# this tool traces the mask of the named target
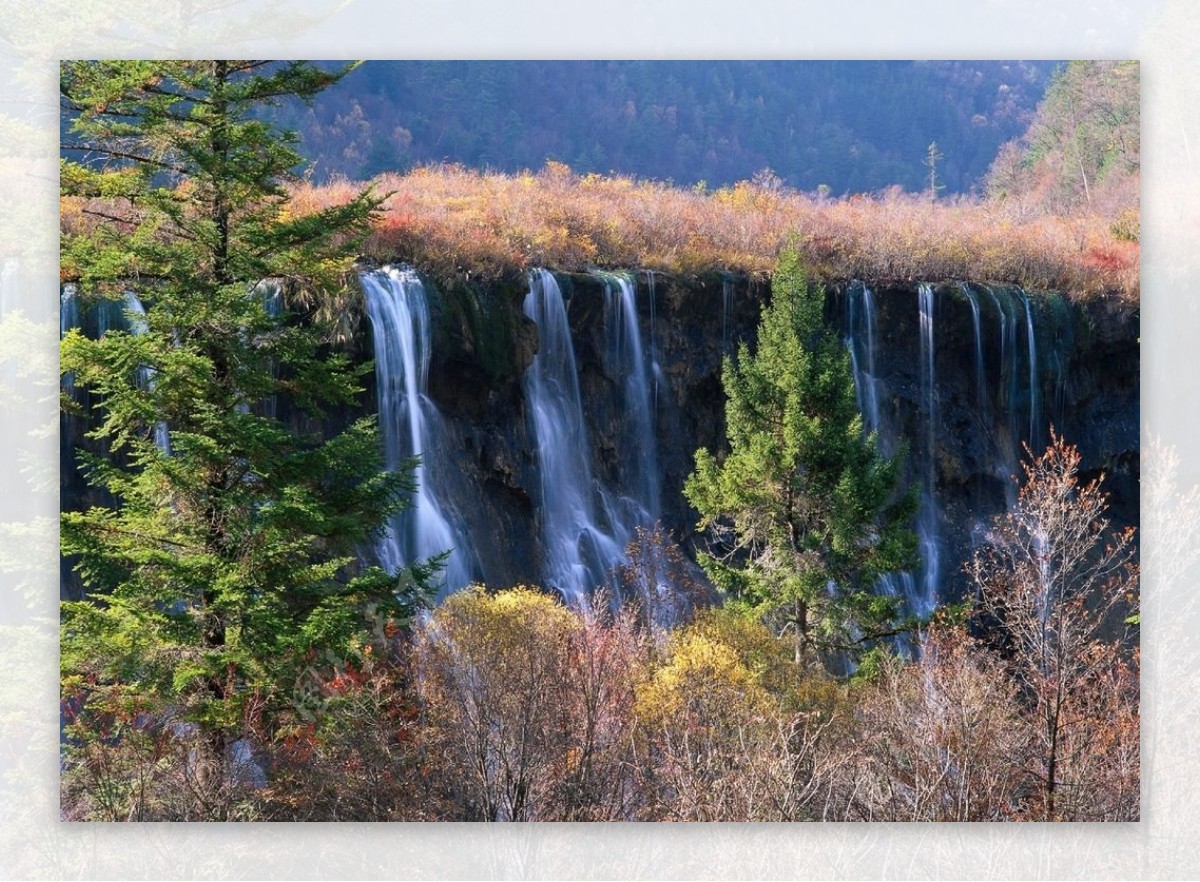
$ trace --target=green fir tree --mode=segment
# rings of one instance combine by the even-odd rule
[[[909,568],[915,561],[916,538],[911,528],[916,496],[899,490],[901,456],[882,457],[874,436],[865,436],[857,407],[849,354],[840,338],[823,322],[824,290],[809,283],[794,247],[783,252],[772,277],[772,299],[761,318],[755,352],[743,342],[735,359],[726,358],[723,371],[729,451],[720,459],[704,448],[696,453],[696,466],[683,491],[700,515],[699,527],[710,539],[709,551],[699,557],[706,572],[735,605],[794,635],[797,660],[845,652],[855,655],[873,642],[904,628],[898,599],[872,590],[881,573]]]
[[[329,411],[359,402],[362,374],[335,345],[352,309],[353,258],[380,200],[368,191],[342,205],[304,216],[291,215],[285,181],[300,162],[293,134],[276,131],[257,111],[284,98],[309,99],[349,71],[322,71],[305,62],[205,61],[64,62],[60,73],[64,111],[71,119],[61,174],[63,196],[83,202],[83,218],[61,241],[64,278],[75,281],[86,304],[134,291],[146,310],[142,328],[91,339],[73,330],[61,342],[61,366],[86,397],[64,399],[65,408],[87,403],[92,453],[77,451],[88,479],[110,501],[62,517],[62,548],[80,574],[88,596],[62,605],[62,687],[72,715],[66,769],[92,776],[87,760],[97,745],[131,743],[151,732],[193,740],[184,774],[193,798],[175,816],[199,819],[229,817],[235,740],[265,740],[298,715],[305,670],[352,661],[367,643],[367,630],[401,621],[425,600],[431,567],[392,573],[360,564],[358,555],[406,500],[412,475],[385,472],[375,420],[362,418],[331,438],[310,429]],[[102,818],[117,814],[111,792],[89,800]]]

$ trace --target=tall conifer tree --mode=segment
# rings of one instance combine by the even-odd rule
[[[195,735],[196,817],[223,817],[222,791],[230,782],[232,743],[290,716],[295,682],[308,665],[354,657],[372,613],[376,623],[404,617],[423,599],[429,568],[398,574],[360,565],[357,554],[405,500],[411,476],[383,470],[376,424],[363,418],[331,438],[310,430],[329,409],[357,403],[362,373],[334,344],[353,302],[352,263],[380,199],[364,191],[345,204],[304,216],[290,214],[286,180],[300,162],[292,133],[276,131],[259,111],[282,98],[309,99],[350,70],[324,71],[304,62],[220,61],[63,63],[60,94],[71,121],[61,169],[62,194],[83,218],[62,240],[62,269],[86,301],[136,294],[146,311],[134,333],[112,331],[95,340],[71,330],[61,342],[62,369],[90,401],[91,438],[104,454],[79,452],[87,478],[113,502],[62,516],[62,549],[75,563],[89,596],[62,606],[63,693],[78,712],[71,735],[77,747],[99,738],[98,725],[132,735],[169,717],[185,723],[173,730]],[[294,411],[286,422],[274,417],[276,399]]]
[[[772,277],[772,298],[760,321],[756,351],[742,343],[735,359],[726,358],[723,371],[729,451],[720,460],[705,448],[696,452],[696,469],[683,488],[687,498],[700,514],[699,528],[710,536],[710,549],[699,558],[706,572],[733,601],[795,636],[797,661],[807,653],[853,652],[902,626],[899,599],[872,590],[879,575],[913,565],[917,540],[910,526],[916,497],[899,492],[900,457],[884,458],[872,436],[865,436],[857,407],[849,356],[841,339],[823,322],[824,289],[809,283],[794,247],[781,254]]]

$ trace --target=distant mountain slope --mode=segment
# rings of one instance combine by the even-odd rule
[[[1091,213],[1114,219],[1117,234],[1130,239],[1138,236],[1138,206],[1140,175],[1140,143],[1139,64],[1135,61],[1073,61],[1052,78],[1051,84],[1025,135],[1003,146],[987,177],[988,196],[1007,205],[1011,212],[1070,214]]]
[[[1001,145],[1026,131],[1056,64],[1052,62],[933,62],[631,61],[473,62],[368,62],[310,108],[282,108],[280,122],[300,129],[303,151],[316,162],[317,181],[338,173],[357,179],[422,163],[447,161],[504,171],[541,167],[548,158],[566,163],[578,172],[618,172],[687,184],[725,185],[770,168],[785,184],[807,191],[827,187],[833,195],[877,190],[895,184],[914,191],[923,189],[928,174],[922,164],[929,142],[936,141],[943,156],[937,174],[947,193],[964,192],[978,184]]]

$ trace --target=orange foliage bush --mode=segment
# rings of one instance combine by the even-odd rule
[[[876,195],[831,200],[760,183],[744,182],[710,192],[625,176],[576,175],[564,165],[552,162],[537,173],[504,174],[478,171],[455,165],[419,167],[403,175],[385,174],[371,182],[378,192],[390,194],[367,247],[368,256],[382,260],[406,260],[435,273],[465,270],[485,277],[541,265],[566,270],[637,267],[685,274],[711,270],[769,271],[781,246],[793,236],[814,273],[826,279],[870,278],[879,281],[970,281],[1012,283],[1028,288],[1060,290],[1075,298],[1104,293],[1138,298],[1138,243],[1118,240],[1111,231],[1112,219],[1099,215],[1065,217],[1016,211],[1001,202],[964,199],[936,201],[893,188]],[[293,186],[291,210],[299,214],[348,200],[360,185],[343,180],[317,187],[305,182]]]

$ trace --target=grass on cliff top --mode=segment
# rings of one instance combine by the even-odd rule
[[[716,270],[768,273],[782,245],[793,235],[812,273],[827,280],[861,278],[881,282],[960,280],[1017,284],[1033,290],[1058,290],[1075,299],[1108,293],[1136,302],[1139,290],[1136,218],[1123,218],[1124,227],[1100,215],[1054,216],[1032,211],[1016,202],[930,198],[893,189],[877,195],[830,199],[790,191],[771,178],[715,189],[687,188],[621,175],[579,175],[552,161],[537,173],[502,174],[449,165],[421,167],[404,174],[385,174],[372,181],[379,193],[391,194],[367,244],[367,256],[383,261],[404,260],[438,276],[465,270],[485,278],[540,265],[566,271],[590,268],[642,268],[685,274]],[[291,212],[302,214],[348,200],[363,184],[343,180],[320,186],[293,184]],[[64,205],[64,229],[72,222]]]

